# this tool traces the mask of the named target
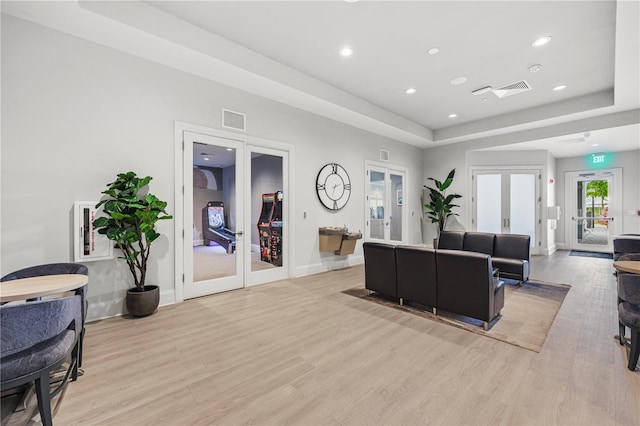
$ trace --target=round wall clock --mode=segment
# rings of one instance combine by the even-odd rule
[[[351,188],[351,184],[349,176],[345,169],[336,163],[329,163],[321,168],[317,176],[316,183],[316,189],[318,197],[321,203],[328,209],[335,211],[342,209],[347,203],[350,197]]]

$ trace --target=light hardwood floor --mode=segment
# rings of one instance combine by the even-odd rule
[[[476,425],[493,424],[640,425],[640,372],[626,369],[627,354],[612,337],[617,332],[616,289],[610,260],[567,256],[569,252],[558,252],[551,256],[534,258],[532,278],[572,285],[540,354],[502,342],[342,294],[342,290],[365,284],[362,266],[215,295],[161,308],[154,316],[141,319],[115,318],[88,324],[84,360],[85,376],[70,384],[54,420],[59,425],[324,424],[399,424]]]

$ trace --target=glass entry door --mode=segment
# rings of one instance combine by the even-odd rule
[[[531,239],[532,254],[536,254],[539,229],[540,194],[539,183],[540,171],[534,170],[485,170],[473,172],[473,204],[474,208],[472,222],[476,231],[480,232],[521,234],[530,235]]]
[[[616,204],[619,200],[619,191],[621,175],[618,169],[600,171],[576,172],[571,173],[570,181],[571,185],[571,212],[570,217],[571,249],[599,252],[612,252],[612,241],[611,236],[617,234],[620,221]]]
[[[184,242],[184,298],[186,299],[244,287],[243,271],[245,249],[243,227],[244,223],[242,189],[243,191],[243,160],[244,144],[238,141],[214,136],[184,132],[184,221],[185,225]]]
[[[376,165],[367,164],[366,171],[366,189],[367,187],[365,221],[366,227],[365,236],[366,240],[376,240],[393,243],[401,243],[406,241],[406,222],[405,191],[406,171],[397,169],[381,167]]]

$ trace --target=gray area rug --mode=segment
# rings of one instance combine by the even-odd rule
[[[522,287],[515,285],[505,285],[505,305],[502,311],[502,315],[490,323],[490,328],[486,332],[482,327],[482,321],[440,311],[435,315],[420,308],[406,305],[401,306],[393,301],[381,297],[375,294],[369,295],[369,291],[361,287],[353,288],[342,292],[366,301],[387,306],[392,309],[404,311],[410,314],[446,324],[536,352],[540,352],[550,328],[570,288],[570,285],[533,281],[525,282]]]

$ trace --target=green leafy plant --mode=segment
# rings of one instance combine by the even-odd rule
[[[453,181],[455,173],[455,168],[448,175],[446,179],[442,182],[434,178],[427,178],[434,182],[435,188],[424,185],[429,191],[430,202],[424,205],[428,216],[431,220],[432,223],[437,223],[438,229],[438,236],[445,227],[448,218],[453,215],[457,216],[458,215],[451,210],[459,205],[453,204],[453,200],[462,196],[458,194],[447,194],[446,191],[450,186]]]
[[[108,189],[101,193],[109,197],[102,200],[95,207],[103,206],[103,211],[107,216],[100,217],[94,220],[94,228],[110,240],[114,241],[123,254],[120,258],[126,261],[133,276],[135,285],[138,291],[144,291],[147,266],[151,245],[160,235],[156,230],[155,225],[160,220],[173,219],[165,210],[168,203],[149,193],[144,194],[152,177],[139,178],[135,172],[119,173],[116,180],[108,185]]]

